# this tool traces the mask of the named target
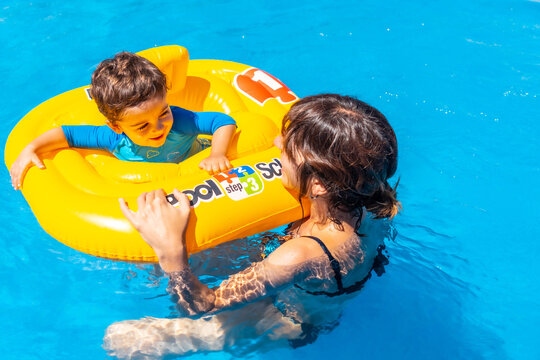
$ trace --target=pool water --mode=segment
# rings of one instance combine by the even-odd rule
[[[394,240],[386,242],[391,261],[382,277],[373,277],[359,295],[346,305],[339,327],[304,348],[248,353],[246,357],[265,359],[329,358],[428,359],[539,359],[540,289],[540,246],[537,240],[540,162],[538,111],[540,91],[540,1],[348,1],[141,1],[130,0],[81,2],[4,0],[0,6],[0,100],[0,133],[3,143],[18,120],[36,105],[55,95],[87,83],[98,62],[121,50],[138,51],[155,46],[177,44],[185,46],[193,59],[223,59],[254,65],[276,76],[300,96],[329,92],[354,95],[380,109],[395,128],[399,145],[399,195],[404,210],[393,222]],[[105,328],[115,321],[153,316],[164,317],[171,315],[171,302],[164,295],[165,281],[146,267],[95,258],[67,248],[46,234],[37,223],[21,193],[12,190],[7,169],[3,168],[0,184],[2,192],[0,251],[0,308],[3,314],[0,338],[3,359],[88,359],[107,358],[101,346]],[[232,355],[219,352],[192,358],[227,359]]]

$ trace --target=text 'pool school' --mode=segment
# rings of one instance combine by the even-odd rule
[[[209,202],[226,195],[233,200],[238,201],[261,193],[264,189],[264,181],[272,181],[277,178],[281,178],[282,173],[280,160],[275,158],[270,162],[262,162],[255,164],[254,168],[250,166],[241,166],[216,175],[191,189],[186,189],[181,191],[190,197],[190,205],[195,208],[202,202]],[[171,193],[166,197],[172,205],[176,205],[177,201]]]

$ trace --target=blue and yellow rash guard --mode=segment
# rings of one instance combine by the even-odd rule
[[[119,159],[127,161],[161,162],[178,163],[208,147],[210,143],[201,139],[197,139],[197,135],[203,134],[211,135],[221,126],[235,124],[234,119],[227,114],[216,112],[194,112],[175,106],[170,106],[173,117],[173,125],[163,145],[159,147],[140,146],[133,143],[124,133],[118,134],[106,125],[100,126],[83,125],[61,126],[70,147],[98,149],[109,151]]]

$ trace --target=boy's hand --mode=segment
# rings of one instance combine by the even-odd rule
[[[43,170],[45,167],[41,160],[36,153],[32,147],[27,146],[19,155],[13,164],[10,169],[10,174],[13,188],[17,190],[21,188],[24,177],[28,169],[33,165],[34,165]]]
[[[200,162],[199,167],[207,171],[211,174],[216,174],[222,172],[231,168],[231,165],[228,159],[225,155],[211,155]]]

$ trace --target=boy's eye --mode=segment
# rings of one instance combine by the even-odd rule
[[[148,123],[146,123],[144,124],[137,129],[137,130],[141,131],[145,129],[148,125]]]
[[[170,108],[167,108],[160,116],[160,118],[162,118],[168,115],[168,114],[170,110]]]

